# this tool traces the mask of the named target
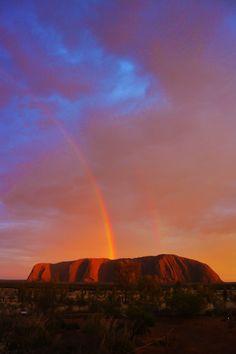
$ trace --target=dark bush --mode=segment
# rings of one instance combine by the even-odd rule
[[[126,315],[128,319],[132,322],[133,334],[133,336],[140,335],[147,333],[150,327],[152,327],[155,323],[155,317],[153,309],[153,307],[151,306],[140,304],[132,304],[127,308]]]
[[[6,334],[5,341],[6,347],[10,353],[24,354],[31,353],[38,348],[46,346],[49,342],[50,337],[45,324],[45,320],[41,318],[14,318],[11,324],[11,328]]]
[[[115,318],[119,318],[121,316],[121,312],[122,313],[120,304],[116,301],[106,300],[108,301],[103,302],[102,306],[103,312],[106,316]]]
[[[198,293],[194,293],[190,292],[179,289],[175,291],[174,291],[167,300],[167,306],[169,313],[169,314],[173,315],[182,316],[192,316],[201,314],[202,310],[204,309],[205,301],[204,297],[200,294]]]

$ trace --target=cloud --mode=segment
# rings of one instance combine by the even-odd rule
[[[107,249],[104,234],[104,228],[94,192],[84,167],[75,150],[80,150],[104,197],[115,232],[118,256],[141,255],[145,253],[172,252],[201,257],[204,243],[213,239],[212,252],[216,255],[225,237],[230,248],[235,246],[235,127],[235,104],[234,93],[236,85],[235,69],[234,28],[235,7],[232,2],[207,0],[201,3],[194,1],[141,1],[135,2],[119,1],[83,2],[71,1],[70,6],[55,1],[23,2],[21,6],[16,2],[3,6],[0,58],[3,70],[3,90],[0,97],[1,111],[0,133],[1,179],[0,189],[5,210],[12,217],[1,219],[3,244],[7,233],[12,241],[7,246],[9,251],[29,245],[28,256],[50,258],[54,249],[55,259],[83,256],[93,253],[90,245],[95,244],[99,255],[105,255]],[[19,239],[23,228],[26,238]],[[36,247],[29,248],[37,238]],[[218,266],[215,256],[214,262]]]

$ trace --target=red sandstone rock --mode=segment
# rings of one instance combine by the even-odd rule
[[[37,264],[34,266],[28,278],[29,281],[56,282],[76,282],[89,283],[93,282],[110,283],[115,283],[125,281],[135,282],[143,278],[147,277],[152,280],[161,284],[184,283],[216,283],[221,282],[220,277],[207,265],[198,261],[174,255],[164,255],[142,257],[131,259],[119,259],[115,260],[103,259],[82,259],[54,264],[45,263]]]

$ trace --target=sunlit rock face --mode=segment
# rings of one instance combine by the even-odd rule
[[[190,259],[173,255],[164,255],[142,257],[130,259],[129,258],[123,259],[111,260],[103,258],[81,259],[74,261],[68,261],[55,264],[46,263],[36,264],[33,268],[28,278],[29,281],[54,282],[71,282],[91,283],[95,282],[106,283],[135,283],[140,281],[146,279],[162,284],[187,283],[216,283],[221,282],[220,277],[206,264]]]

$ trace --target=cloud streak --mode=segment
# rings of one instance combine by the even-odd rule
[[[107,256],[107,247],[103,225],[89,181],[73,151],[54,122],[62,123],[68,133],[81,148],[103,194],[115,233],[118,256],[131,256],[167,252],[193,257],[209,263],[226,279],[235,279],[236,261],[229,262],[226,258],[235,258],[236,235],[235,212],[236,208],[235,189],[236,172],[235,165],[235,104],[234,94],[236,86],[235,65],[236,10],[233,2],[217,1],[142,1],[130,2],[122,1],[95,1],[77,2],[39,1],[7,2],[1,4],[0,51],[1,73],[0,108],[1,112],[0,131],[0,188],[1,196],[0,241],[4,264],[1,277],[13,276],[18,263],[22,265],[16,277],[26,276],[29,269],[29,259],[55,261],[68,258],[72,259],[89,256]],[[26,263],[21,257],[29,257]],[[211,248],[211,254],[204,249]]]

